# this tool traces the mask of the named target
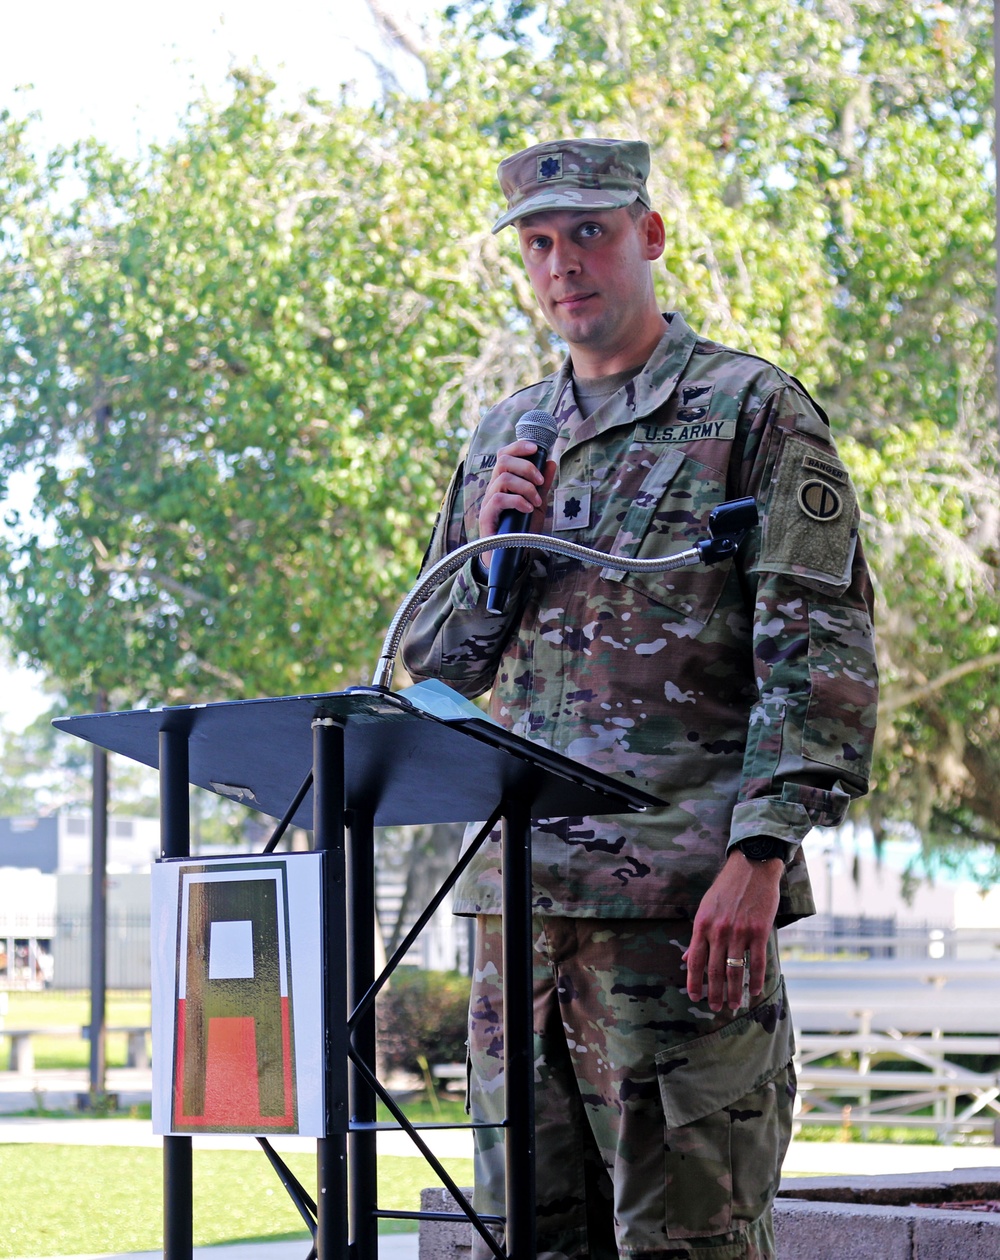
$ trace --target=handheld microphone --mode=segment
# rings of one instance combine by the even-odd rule
[[[520,564],[522,552],[519,548],[496,549],[491,556],[488,583],[487,612],[496,615],[503,613]],[[549,412],[533,410],[524,414],[517,422],[515,432],[517,439],[536,443],[537,449],[534,455],[526,457],[539,471],[543,470],[549,451],[554,443],[558,432],[558,423]],[[508,509],[501,513],[497,529],[497,535],[528,532],[533,513]]]

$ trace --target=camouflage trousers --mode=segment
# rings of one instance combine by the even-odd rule
[[[767,977],[762,996],[734,1011],[716,1012],[687,998],[683,954],[691,928],[683,922],[545,917],[533,920],[538,1260],[774,1260],[771,1208],[791,1130],[795,1085],[792,1035],[774,934],[769,947]],[[500,917],[482,915],[477,922],[476,959],[470,1013],[470,1103],[473,1119],[496,1123],[503,1118],[502,950]],[[476,1133],[475,1206],[484,1213],[504,1213],[503,1132],[481,1129]],[[489,1260],[490,1250],[474,1234],[473,1260]]]

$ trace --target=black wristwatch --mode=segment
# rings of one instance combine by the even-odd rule
[[[766,836],[757,836],[740,841],[735,846],[751,861],[763,862],[779,857],[786,865],[794,852],[793,847],[777,838]]]

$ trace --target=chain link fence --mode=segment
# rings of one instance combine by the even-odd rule
[[[61,913],[50,917],[36,916],[20,921],[16,918],[6,921],[0,929],[0,989],[31,989],[88,990],[90,983],[90,913],[65,914]],[[112,913],[107,917],[107,985],[108,989],[148,991],[150,984],[150,922],[148,913]]]

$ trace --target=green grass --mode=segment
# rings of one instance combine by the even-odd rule
[[[24,992],[9,992],[5,1027],[12,1028],[74,1027],[77,1031],[90,1023],[90,1000],[88,991],[71,992],[59,991]],[[32,1040],[36,1068],[41,1069],[87,1068],[89,1062],[89,1042],[81,1035],[36,1036]],[[106,1026],[111,1027],[149,1026],[151,1019],[150,993],[110,991],[106,1000]],[[126,1066],[127,1039],[124,1034],[108,1035],[106,1049],[108,1067]],[[0,1066],[6,1067],[6,1060]]]
[[[796,1141],[832,1143],[866,1142],[886,1144],[917,1145],[937,1145],[939,1141],[935,1130],[931,1127],[926,1128],[868,1124],[867,1137],[862,1132],[865,1121],[855,1121],[846,1129],[841,1125],[802,1125],[796,1136]]]
[[[0,1257],[56,1255],[95,1252],[157,1250],[162,1246],[162,1158],[159,1149],[40,1145],[0,1145],[0,1162],[4,1169],[5,1189],[0,1198]],[[194,1244],[307,1238],[305,1227],[262,1153],[194,1150]],[[379,1201],[382,1208],[401,1210],[418,1207],[420,1188],[435,1184],[435,1177],[418,1158],[384,1157],[379,1160]],[[305,1153],[286,1156],[286,1162],[308,1191],[315,1187],[315,1155]],[[450,1159],[441,1161],[460,1186],[472,1184],[472,1160]]]
[[[441,1097],[436,1109],[425,1096],[408,1100],[403,1108],[405,1114],[412,1123],[437,1123],[460,1124],[468,1123],[469,1118],[465,1113],[464,1102],[452,1097]],[[379,1101],[377,1115],[378,1122],[393,1122],[393,1118],[383,1104]]]

